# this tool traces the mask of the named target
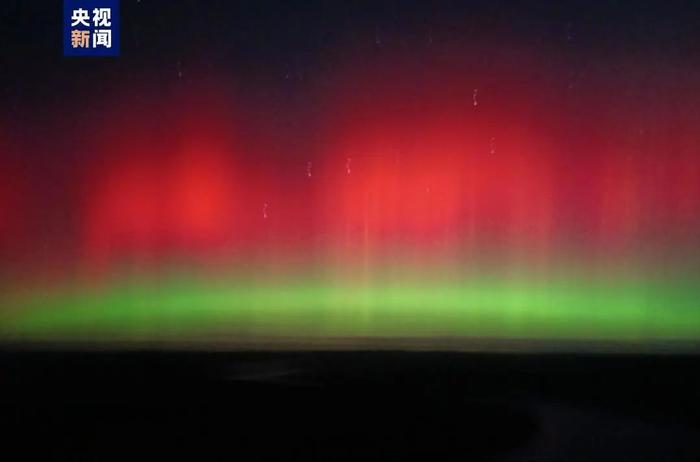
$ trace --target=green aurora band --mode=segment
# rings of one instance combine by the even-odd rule
[[[353,339],[414,339],[428,341],[439,338],[567,341],[618,342],[692,341],[700,338],[700,289],[690,275],[654,278],[642,275],[584,277],[565,272],[541,274],[521,270],[509,276],[460,272],[448,277],[423,277],[403,274],[390,277],[321,277],[317,275],[278,277],[233,273],[211,277],[177,274],[156,278],[131,275],[91,284],[63,284],[52,288],[15,290],[0,297],[5,309],[0,320],[0,336],[4,341],[171,342],[218,342],[249,340],[254,345],[276,339],[343,339],[352,345]]]

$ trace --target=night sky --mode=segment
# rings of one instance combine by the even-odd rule
[[[114,58],[62,57],[62,2],[4,2],[0,10],[0,284],[5,336],[116,338],[210,338],[213,324],[219,337],[501,337],[650,341],[700,339],[700,251],[700,4],[693,2],[539,2],[131,1],[121,0],[121,56]]]

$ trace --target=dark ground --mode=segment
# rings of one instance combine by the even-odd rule
[[[691,356],[542,355],[378,352],[288,353],[23,352],[14,350],[0,353],[0,378],[3,392],[0,417],[6,448],[18,446],[20,458],[85,460],[183,456],[245,460],[261,459],[288,460],[404,460],[418,456],[427,460],[636,460],[697,460],[700,455],[699,359]]]

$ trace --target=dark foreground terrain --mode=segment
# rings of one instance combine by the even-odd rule
[[[243,460],[264,459],[285,460],[404,460],[418,456],[428,460],[636,460],[697,460],[700,455],[700,370],[696,356],[672,356],[360,352],[272,353],[129,352],[31,352],[14,349],[0,353],[1,417],[5,451],[19,450],[20,457],[39,456],[43,459],[129,459],[181,456]]]

